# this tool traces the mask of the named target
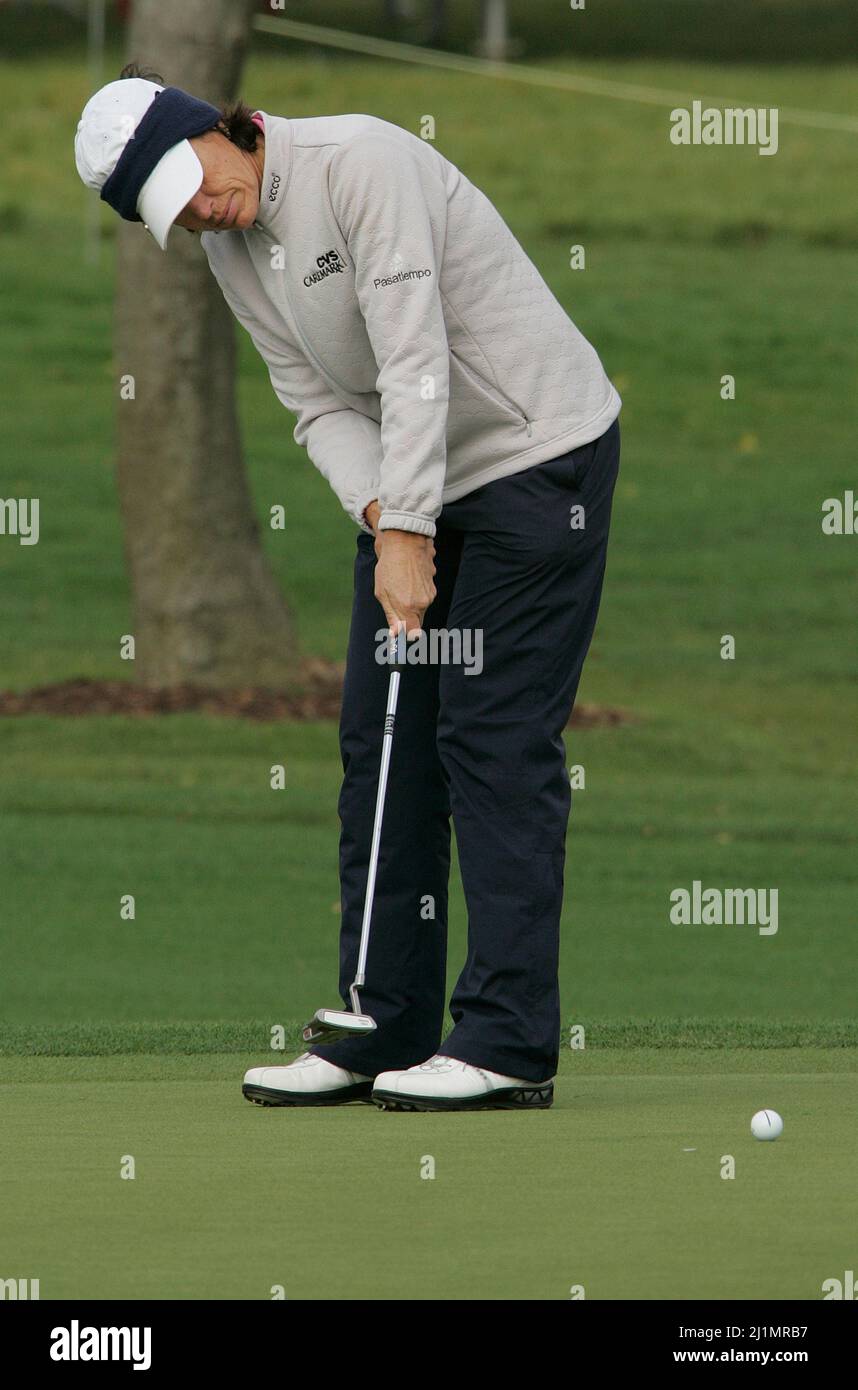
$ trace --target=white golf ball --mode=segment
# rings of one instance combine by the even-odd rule
[[[770,1141],[778,1139],[783,1131],[784,1125],[781,1116],[773,1110],[767,1109],[756,1112],[751,1121],[751,1132],[756,1139],[763,1141]]]

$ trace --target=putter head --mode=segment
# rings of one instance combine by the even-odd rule
[[[342,1010],[319,1009],[303,1030],[302,1035],[304,1041],[309,1043],[333,1041],[339,1038],[350,1036],[364,1036],[376,1030],[376,1023],[370,1016]]]

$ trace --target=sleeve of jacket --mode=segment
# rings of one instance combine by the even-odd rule
[[[449,389],[449,351],[439,285],[439,273],[446,231],[447,202],[442,173],[420,164],[404,144],[382,133],[373,132],[354,137],[334,152],[328,169],[331,203],[354,266],[357,294],[378,370],[376,386],[381,401],[380,529],[400,529],[434,536],[446,472],[446,438]]]
[[[267,366],[272,386],[280,402],[297,417],[293,436],[331,486],[346,511],[364,531],[373,534],[363,517],[364,508],[379,495],[379,480],[382,455],[381,429],[378,423],[346,406],[330,389],[313,367],[299,352],[264,326],[250,311],[230,278],[213,264],[210,256],[210,264],[227,303],[235,316],[247,331]]]

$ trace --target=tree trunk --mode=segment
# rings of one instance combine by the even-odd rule
[[[122,222],[118,237],[117,377],[134,377],[134,400],[120,399],[118,411],[118,484],[133,597],[137,681],[153,687],[186,682],[215,686],[255,685],[286,688],[295,683],[297,652],[293,623],[261,550],[259,531],[243,463],[235,399],[235,326],[197,239],[174,227],[164,254],[141,225]],[[217,105],[236,94],[249,33],[251,8],[248,0],[135,0],[128,57],[162,75],[166,85],[179,86]],[[291,430],[284,414],[284,441]]]
[[[503,62],[510,56],[510,43],[508,29],[507,0],[481,0],[481,33],[477,46],[477,50],[481,56],[489,60]]]

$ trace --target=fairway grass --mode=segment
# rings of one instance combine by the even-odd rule
[[[0,810],[9,868],[3,875],[2,1027],[83,1031],[98,1025],[244,1024],[250,1019],[287,1027],[336,995],[339,913],[337,797],[341,773],[334,725],[248,724],[181,714],[157,720],[105,718],[56,721],[34,716],[1,722]],[[616,730],[569,730],[567,760],[586,767],[587,788],[572,795],[561,938],[561,996],[565,1021],[698,1018],[827,1024],[854,1017],[854,930],[857,885],[854,749],[819,775],[814,751],[760,729],[721,726],[719,739],[704,739],[687,715]],[[696,880],[715,886],[776,886],[780,895],[778,933],[765,938],[752,926],[676,926],[669,921],[670,893]],[[455,864],[450,895],[448,982],[451,988],[465,960],[466,910]],[[269,770],[277,763],[286,768],[286,788],[272,791]],[[123,919],[119,904],[127,893],[135,897],[135,919]],[[394,748],[391,778],[401,775]]]
[[[575,1284],[591,1299],[820,1299],[822,1281],[855,1266],[854,1114],[858,1097],[858,1049],[683,1050],[643,1048],[564,1053],[552,1111],[401,1115],[358,1104],[333,1110],[263,1110],[244,1103],[239,1090],[244,1068],[260,1062],[259,1054],[4,1059],[0,1151],[3,1199],[2,1242],[6,1273],[40,1279],[42,1299],[269,1299],[278,1284],[289,1300],[566,1300]],[[775,1107],[785,1118],[784,1136],[775,1144],[757,1143],[749,1133],[750,1116],[761,1107]],[[125,1155],[135,1159],[134,1180],[119,1177]],[[736,1178],[721,1177],[726,1154],[735,1158]],[[435,1177],[422,1179],[431,1158]]]

